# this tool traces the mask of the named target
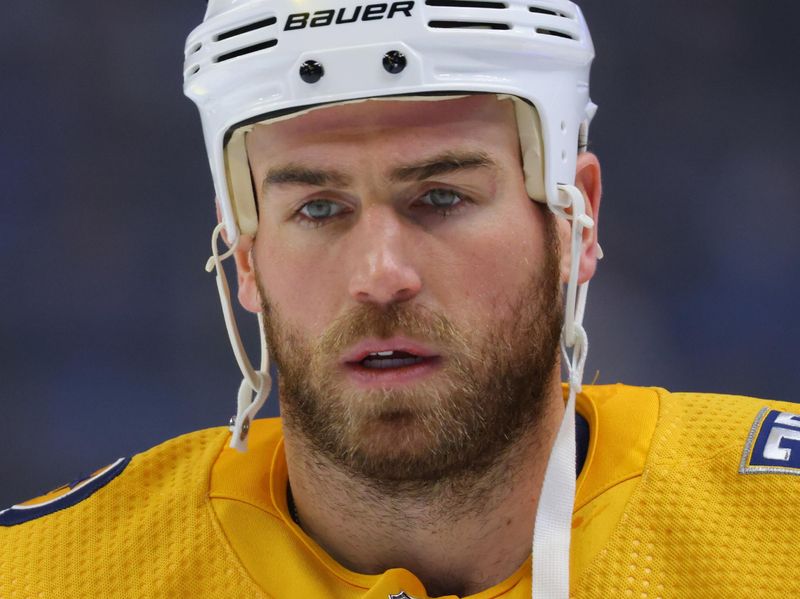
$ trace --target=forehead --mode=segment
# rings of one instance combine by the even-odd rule
[[[347,145],[353,143],[379,145],[413,144],[418,151],[424,151],[426,146],[477,145],[484,147],[518,145],[516,121],[511,100],[501,100],[493,95],[477,95],[445,100],[374,100],[326,107],[289,119],[258,125],[247,135],[247,146],[251,159],[259,156],[276,158],[281,153],[305,149],[313,151],[313,146]],[[363,146],[351,146],[355,150],[364,150]]]

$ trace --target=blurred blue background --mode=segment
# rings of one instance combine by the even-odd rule
[[[183,39],[201,19],[206,5],[200,0],[88,2],[32,0],[4,12],[0,45],[1,92],[0,344],[0,507],[38,494],[90,470],[184,432],[226,423],[234,408],[239,375],[229,348],[212,277],[203,271],[214,217],[212,189],[196,109],[181,93]],[[797,110],[800,5],[782,0],[765,3],[726,0],[645,2],[587,0],[583,3],[597,47],[592,97],[601,106],[592,130],[592,144],[605,166],[605,192],[600,230],[606,258],[591,288],[587,321],[591,342],[587,380],[664,386],[674,390],[716,391],[797,400],[800,374],[796,361],[800,259],[797,142],[800,132]],[[252,348],[256,318],[240,312]]]

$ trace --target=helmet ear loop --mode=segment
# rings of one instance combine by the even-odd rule
[[[566,298],[565,317],[561,340],[562,352],[568,366],[570,387],[580,393],[583,369],[588,351],[588,337],[582,325],[583,321],[588,290],[588,282],[578,285],[578,279],[584,229],[594,228],[594,221],[586,212],[585,198],[579,189],[573,185],[559,185],[559,195],[566,195],[567,207],[549,205],[553,212],[571,222],[570,252],[571,256]],[[572,348],[572,356],[568,353]]]
[[[237,395],[237,413],[231,420],[230,426],[232,434],[230,446],[242,452],[247,450],[247,439],[252,421],[255,415],[265,402],[271,388],[271,378],[269,374],[269,354],[264,331],[263,314],[258,314],[261,351],[260,369],[256,371],[248,358],[241,339],[232,306],[229,287],[222,262],[233,255],[235,246],[228,249],[223,254],[219,254],[218,241],[225,224],[219,223],[213,230],[211,240],[212,255],[207,262],[205,267],[207,272],[216,271],[216,283],[228,335],[237,363],[243,376]]]

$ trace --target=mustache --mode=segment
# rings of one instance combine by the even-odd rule
[[[353,307],[335,319],[319,339],[316,345],[317,355],[337,356],[365,337],[375,337],[383,340],[399,334],[422,341],[430,342],[441,348],[446,348],[465,357],[470,357],[472,353],[464,336],[445,316],[421,305],[403,304],[393,304],[386,306],[371,304],[364,304]]]

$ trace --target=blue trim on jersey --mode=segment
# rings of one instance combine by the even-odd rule
[[[132,459],[128,457],[119,460],[110,468],[73,492],[69,492],[61,496],[39,506],[14,506],[0,512],[0,526],[12,526],[27,522],[73,506],[86,499],[98,490],[108,484],[124,470]],[[70,486],[78,486],[71,482]]]
[[[590,437],[590,427],[587,419],[583,417],[580,413],[576,412],[575,416],[576,434],[576,478],[582,472],[588,453]]]

